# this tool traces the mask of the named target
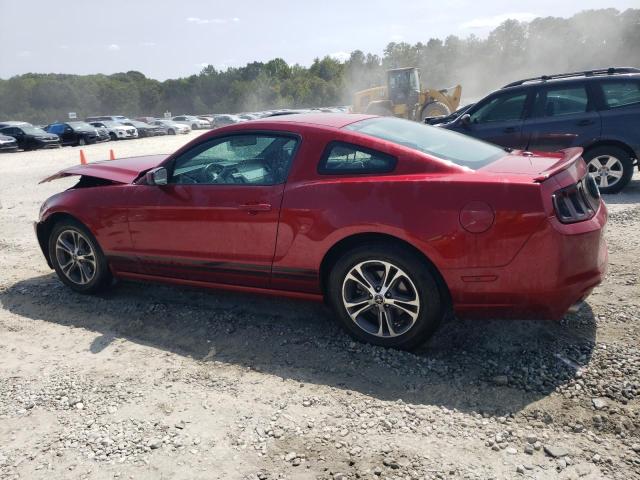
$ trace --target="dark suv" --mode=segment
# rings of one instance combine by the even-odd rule
[[[98,138],[98,133],[94,127],[84,122],[78,121],[71,121],[73,122],[61,123],[56,123],[48,125],[45,129],[48,132],[57,134],[60,138],[62,145],[75,145],[82,146],[86,144],[93,144],[97,142]]]
[[[480,100],[461,116],[441,127],[456,131],[506,147],[529,150],[553,151],[569,147],[578,146],[585,148],[583,156],[592,175],[603,193],[616,193],[626,186],[632,177],[634,165],[638,166],[640,150],[640,68],[610,68],[606,69],[538,77],[514,82]]]

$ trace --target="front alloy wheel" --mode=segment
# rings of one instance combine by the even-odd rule
[[[412,328],[416,321],[420,310],[420,302],[416,287],[408,275],[399,267],[389,262],[380,260],[370,260],[356,264],[345,277],[342,288],[342,298],[345,309],[354,323],[368,334],[383,338],[400,336]]]
[[[76,284],[81,285],[86,285],[95,277],[96,271],[96,255],[89,241],[79,232],[75,230],[64,230],[57,236],[55,253],[58,265],[67,279]]]
[[[98,291],[110,282],[111,276],[106,258],[96,240],[86,227],[73,219],[64,219],[54,225],[49,236],[48,251],[51,263],[61,281],[74,290],[83,293],[93,293]]]

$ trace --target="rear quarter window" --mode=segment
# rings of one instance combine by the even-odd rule
[[[640,80],[617,80],[604,82],[601,85],[603,92],[605,104],[608,108],[616,108],[629,105],[640,104]]]
[[[540,89],[537,93],[535,98],[532,117],[555,117],[583,113],[587,112],[589,108],[589,103],[587,91],[584,85],[576,85],[572,86],[559,86]]]
[[[334,175],[345,174],[365,174],[388,173],[394,170],[397,162],[395,157],[381,152],[356,145],[343,142],[331,142],[326,147],[318,167],[319,174],[330,174]]]

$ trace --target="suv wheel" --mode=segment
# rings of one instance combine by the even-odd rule
[[[429,268],[422,259],[409,250],[388,244],[379,243],[359,247],[350,251],[337,261],[329,275],[327,292],[329,302],[338,320],[348,333],[358,340],[382,346],[405,349],[415,348],[431,336],[441,321],[445,311],[438,286]]]
[[[585,153],[584,159],[587,164],[589,174],[593,177],[602,193],[608,194],[617,193],[623,189],[629,182],[633,174],[633,163],[628,153],[624,150],[618,147],[612,146],[602,146],[590,150]]]
[[[78,140],[78,146],[84,146],[86,143],[86,141],[84,137],[80,136]]]
[[[72,220],[64,220],[54,225],[49,238],[49,253],[52,264],[61,281],[75,291],[82,293],[95,293],[108,284],[111,276],[106,259],[93,235],[81,224]]]

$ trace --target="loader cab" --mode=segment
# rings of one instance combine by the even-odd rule
[[[393,105],[406,105],[413,106],[419,102],[420,90],[420,83],[419,70],[416,68],[402,68],[387,71],[388,76],[387,80],[388,88],[388,93],[389,99]]]

